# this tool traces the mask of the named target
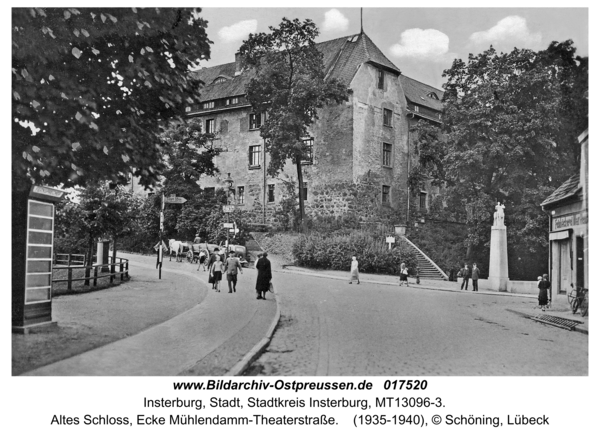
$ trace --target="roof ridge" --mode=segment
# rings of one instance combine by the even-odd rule
[[[424,85],[441,92],[444,93],[446,92],[443,90],[428,84],[419,80],[413,78],[402,73],[401,72],[401,76]]]

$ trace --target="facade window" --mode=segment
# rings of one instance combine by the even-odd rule
[[[214,108],[215,102],[213,101],[208,101],[210,102],[205,102],[202,104],[202,108],[205,109],[210,109]]]
[[[207,119],[205,124],[206,126],[205,133],[209,134],[215,132],[215,120],[213,119]]]
[[[419,112],[419,106],[415,105],[414,108],[414,112]]]
[[[390,167],[392,166],[392,144],[384,143],[383,142],[383,147],[382,162],[383,166]]]
[[[392,126],[392,110],[387,109],[383,109],[383,124],[386,126]]]
[[[226,105],[231,105],[238,104],[239,100],[239,98],[237,97],[232,97],[234,98],[230,98],[226,99]]]
[[[268,202],[271,203],[275,202],[275,185],[273,184],[269,184],[268,187]]]
[[[382,185],[382,204],[390,204],[390,186],[384,185]]]
[[[261,163],[262,151],[262,146],[260,145],[249,146],[249,166],[252,168],[256,168],[256,167],[260,168]]]
[[[305,155],[305,159],[303,159],[301,163],[304,164],[312,164],[313,162],[313,154],[314,138],[311,138],[303,140]]]
[[[378,73],[378,83],[377,85],[378,89],[384,89],[384,82],[385,74],[383,70],[379,68]]]
[[[239,186],[237,189],[237,203],[240,204],[244,204],[245,198],[245,189],[243,186]]]
[[[249,129],[252,130],[258,129],[261,127],[262,123],[263,114],[256,114],[252,113],[249,117]]]
[[[303,182],[302,195],[304,201],[307,201],[308,199],[308,184],[307,182]]]
[[[192,108],[190,106],[186,106],[188,107],[185,107],[185,112],[188,113],[186,112],[191,112]]]
[[[419,195],[419,208],[422,210],[426,210],[427,206],[427,193],[425,192],[421,192]]]

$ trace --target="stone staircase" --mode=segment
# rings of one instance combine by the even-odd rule
[[[418,265],[420,272],[420,278],[426,279],[443,280],[448,280],[448,276],[427,256],[413,243],[407,238],[403,237],[405,241],[409,244],[413,251],[416,255],[418,261]]]

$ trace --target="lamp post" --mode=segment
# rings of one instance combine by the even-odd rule
[[[231,206],[231,191],[233,187],[234,183],[233,179],[231,177],[229,172],[227,177],[224,181],[227,187],[227,204]],[[229,251],[229,228],[226,229],[227,235],[227,242],[226,251]],[[229,224],[230,218],[230,208],[227,208],[227,221]],[[227,257],[227,252],[226,255]]]

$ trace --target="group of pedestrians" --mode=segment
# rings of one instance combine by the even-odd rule
[[[468,291],[469,279],[472,279],[473,292],[478,292],[478,281],[481,273],[475,262],[472,267],[473,268],[469,268],[468,264],[465,263],[464,268],[460,269],[457,277],[462,278],[461,289]]]
[[[243,275],[243,269],[240,261],[234,251],[230,251],[226,259],[222,260],[219,250],[219,248],[215,248],[209,259],[208,264],[209,279],[208,282],[212,284],[212,289],[220,293],[220,284],[224,276],[228,284],[228,293],[236,293],[237,279],[238,272]],[[272,288],[272,280],[271,265],[266,252],[259,254],[255,267],[258,273],[255,287],[257,296],[256,299],[261,299],[266,300],[266,293]],[[200,270],[200,263],[197,269]]]
[[[359,271],[359,264],[356,256],[354,255],[352,258],[350,270],[350,277],[349,284],[353,284],[356,279],[357,284],[360,284]],[[404,285],[408,287],[408,277],[409,273],[405,263],[401,263],[400,268],[400,281],[399,285],[402,286]],[[420,283],[419,268],[417,267],[416,283],[418,284]]]

